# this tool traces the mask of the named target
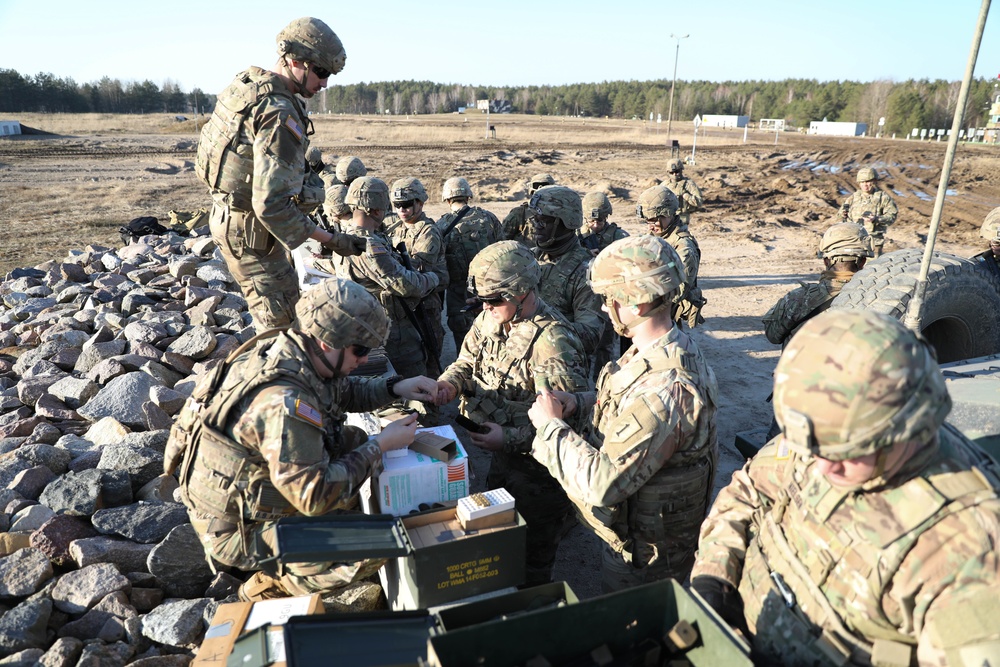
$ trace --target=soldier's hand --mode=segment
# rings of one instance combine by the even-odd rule
[[[328,249],[342,256],[349,256],[360,255],[364,253],[367,246],[367,242],[365,238],[338,232],[331,232],[331,239],[322,243],[323,247]]]
[[[489,429],[486,433],[480,434],[481,433],[470,432],[470,436],[474,444],[489,451],[500,451],[503,447],[503,430],[498,424],[491,422],[485,422],[481,425]]]
[[[746,632],[746,624],[743,603],[739,593],[734,587],[727,582],[714,576],[701,575],[693,578],[690,584],[690,588],[698,592],[701,596],[728,624],[742,632]]]
[[[383,452],[404,448],[413,442],[417,426],[417,413],[412,413],[401,419],[396,420],[391,423],[375,438]]]
[[[536,429],[540,429],[546,423],[552,419],[561,419],[564,413],[563,404],[555,393],[546,389],[542,389],[536,397],[537,398],[528,412],[529,418]],[[557,392],[561,394],[565,394],[565,392]]]
[[[397,382],[393,388],[393,393],[400,397],[413,400],[417,400],[425,402],[432,402],[436,400],[438,393],[438,383],[433,379],[423,376],[417,376]]]
[[[436,395],[435,404],[439,406],[444,405],[452,401],[457,395],[457,390],[454,385],[446,381],[438,380],[436,384]]]

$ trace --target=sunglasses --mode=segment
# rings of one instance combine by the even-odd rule
[[[394,207],[398,209],[406,209],[413,208],[415,201],[413,200],[394,202]]]
[[[352,354],[357,357],[363,357],[367,356],[370,352],[372,348],[371,347],[358,344],[354,344],[350,346]]]
[[[504,297],[497,295],[499,296],[481,297],[477,297],[480,302],[484,304],[490,305],[492,307],[496,307],[501,305],[507,301]]]
[[[530,218],[533,225],[541,227],[542,226],[553,224],[556,220],[555,216],[539,214],[533,214]]]
[[[330,77],[332,73],[328,70],[321,67],[313,63],[312,69],[313,73],[320,79],[326,79]]]

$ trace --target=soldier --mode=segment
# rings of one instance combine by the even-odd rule
[[[675,249],[683,264],[685,279],[684,286],[678,298],[678,308],[675,315],[678,322],[685,322],[691,329],[705,321],[700,312],[707,301],[703,296],[697,282],[701,256],[700,249],[697,242],[686,227],[682,227],[677,216],[678,205],[676,195],[663,185],[647,189],[639,197],[637,208],[637,217],[647,222],[649,233],[663,238]]]
[[[829,308],[833,300],[840,292],[843,286],[851,280],[855,273],[863,268],[868,257],[873,256],[870,237],[864,227],[850,221],[832,225],[821,238],[818,256],[823,259],[825,267],[818,283],[804,283],[781,298],[764,316],[762,320],[766,337],[771,343],[785,346],[792,335],[810,318]]]
[[[388,188],[384,182],[377,178],[365,176],[355,179],[350,186],[345,200],[352,210],[352,232],[367,241],[367,251],[359,256],[333,258],[333,271],[337,276],[357,282],[380,301],[389,314],[390,324],[386,353],[395,370],[406,377],[423,374],[430,356],[415,310],[420,301],[432,293],[439,283],[439,276],[432,271],[408,270],[394,250],[390,241],[378,228],[391,205]]]
[[[595,256],[614,241],[627,237],[628,233],[615,223],[608,221],[608,217],[612,214],[613,208],[606,194],[602,192],[591,192],[584,196],[582,204],[583,216],[587,226],[579,232],[581,244]]]
[[[567,394],[543,390],[528,413],[537,430],[531,454],[555,476],[576,506],[581,520],[603,540],[602,589],[608,592],[669,577],[684,581],[694,561],[699,527],[710,503],[718,453],[715,421],[717,390],[715,377],[692,338],[672,321],[673,298],[684,283],[678,254],[662,239],[644,234],[617,241],[599,254],[590,268],[590,282],[603,299],[618,335],[633,338],[633,346],[619,361],[608,364],[598,383],[597,392]],[[592,413],[591,428],[584,436],[562,418],[576,413]]]
[[[323,209],[329,228],[341,231],[348,225],[353,216],[351,209],[346,203],[347,186],[340,184],[335,184],[326,189]]]
[[[344,156],[338,160],[335,170],[335,174],[338,181],[342,184],[349,187],[356,179],[367,175],[367,170],[360,158],[353,156]]]
[[[534,585],[549,582],[559,540],[572,519],[571,506],[560,486],[529,454],[534,431],[526,414],[537,391],[545,387],[572,393],[586,389],[583,348],[572,330],[535,292],[540,277],[538,265],[528,248],[514,241],[501,241],[486,248],[475,257],[469,269],[470,289],[484,305],[463,343],[458,357],[437,380],[439,406],[460,396],[459,412],[484,427],[484,433],[470,433],[473,443],[493,453],[487,484],[489,488],[505,487],[516,499],[516,507],[528,523],[527,548],[527,584]]]
[[[601,301],[587,283],[586,272],[592,256],[581,244],[577,232],[582,226],[582,204],[579,195],[568,187],[552,185],[538,189],[532,196],[527,205],[532,228],[534,252],[538,259],[541,272],[538,295],[567,319],[580,339],[589,358],[597,349],[607,322],[601,308]]]
[[[703,526],[691,585],[732,624],[745,625],[761,664],[816,665],[988,665],[1000,654],[1000,562],[996,553],[1000,524],[1000,471],[995,461],[944,421],[952,403],[931,347],[894,319],[868,311],[830,310],[808,321],[785,348],[775,371],[774,407],[782,433],[743,467],[720,494]]]
[[[325,595],[373,574],[384,561],[287,564],[273,577],[260,570],[276,556],[275,522],[282,517],[323,515],[342,509],[370,475],[380,472],[383,452],[404,447],[412,441],[416,427],[415,415],[393,422],[374,438],[344,423],[346,411],[368,411],[399,397],[426,400],[437,390],[431,378],[350,378],[349,373],[366,360],[369,349],[383,344],[389,328],[386,314],[378,302],[356,283],[329,278],[308,291],[297,305],[297,328],[272,330],[254,337],[201,380],[178,417],[167,446],[165,469],[170,475],[179,467],[180,493],[210,562],[256,572],[240,589],[240,599],[250,600],[318,592]]]
[[[446,294],[447,322],[455,341],[456,349],[460,348],[476,314],[469,302],[474,300],[467,290],[468,268],[475,255],[489,245],[501,239],[500,222],[494,214],[482,208],[468,205],[473,193],[465,178],[453,177],[445,181],[442,190],[442,200],[450,205],[451,211],[443,215],[436,224],[442,229],[449,282]]]
[[[509,240],[515,240],[530,248],[533,244],[533,238],[528,207],[529,200],[539,188],[555,184],[554,178],[550,174],[540,173],[533,176],[527,183],[528,200],[514,207],[504,219],[501,225],[503,238]]]
[[[1000,206],[990,212],[986,217],[980,231],[980,237],[988,241],[989,246],[987,250],[972,257],[979,265],[995,275],[1000,276]]]
[[[861,189],[848,197],[841,207],[842,218],[865,226],[872,239],[874,257],[878,257],[882,254],[887,228],[895,222],[898,211],[897,206],[889,195],[877,188],[878,175],[874,169],[866,167],[858,170],[857,181]]]
[[[258,330],[289,325],[294,319],[294,306],[299,297],[298,282],[288,254],[309,238],[340,254],[356,254],[363,251],[362,240],[322,229],[306,215],[319,203],[303,195],[308,136],[313,131],[302,101],[297,96],[308,99],[326,86],[327,78],[343,69],[346,55],[340,40],[326,24],[316,18],[300,18],[293,21],[277,35],[279,59],[270,72],[254,66],[243,72],[220,94],[212,116],[201,133],[196,164],[196,175],[210,187],[213,203],[210,221],[211,234],[243,293]]]
[[[678,201],[678,216],[680,220],[679,224],[681,228],[688,229],[691,213],[702,210],[703,202],[703,197],[700,190],[693,180],[683,175],[684,163],[682,159],[671,159],[668,164],[670,176],[663,184],[675,195]]]

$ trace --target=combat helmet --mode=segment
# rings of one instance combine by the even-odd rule
[[[610,216],[613,211],[610,201],[604,192],[590,192],[583,199],[582,205],[584,218],[590,220],[596,220],[606,216]]]
[[[951,400],[931,346],[890,316],[862,310],[827,310],[806,322],[785,347],[775,370],[774,401],[775,415],[790,448],[798,452],[812,454],[834,462],[862,457],[907,441],[928,442],[938,430],[951,408]]]
[[[304,293],[296,305],[297,328],[334,348],[342,349],[356,344],[371,348],[384,345],[389,333],[389,321],[387,313],[378,300],[357,283],[346,279],[330,278],[322,281]]]
[[[428,198],[426,191],[422,183],[417,179],[413,177],[407,177],[395,181],[392,185],[391,190],[391,200],[394,202],[402,202],[412,200],[417,200],[421,202],[426,202]]]
[[[860,183],[870,181],[877,181],[878,177],[877,172],[873,169],[869,167],[863,167],[858,170],[856,177],[857,182]]]
[[[535,193],[539,188],[556,184],[554,179],[549,173],[540,173],[533,175],[528,184],[528,193],[529,197]]]
[[[678,293],[686,278],[683,265],[676,251],[666,240],[654,235],[636,235],[617,240],[598,254],[589,267],[589,283],[592,290],[607,300],[613,300],[624,306],[633,306],[654,301],[661,297],[671,300]]]
[[[583,223],[582,202],[578,193],[568,187],[554,185],[541,188],[532,195],[528,203],[528,209],[536,215],[552,216],[560,220],[566,229],[575,230],[580,229]]]
[[[1000,242],[1000,206],[990,211],[985,218],[980,230],[980,237],[992,242]]]
[[[326,198],[324,202],[324,213],[329,217],[338,218],[348,214],[352,211],[345,201],[348,187],[342,184],[338,184],[326,188]]]
[[[360,208],[367,211],[376,210],[389,211],[391,207],[388,186],[379,178],[364,176],[354,180],[348,188],[345,198],[345,203],[352,208]]]
[[[684,168],[684,164],[682,159],[675,158],[668,161],[668,171],[671,173],[682,172]]]
[[[307,152],[305,158],[308,165],[316,174],[323,170],[324,165],[322,156],[322,152],[318,147],[312,146]]]
[[[645,190],[639,197],[636,209],[636,214],[642,221],[665,216],[669,219],[673,219],[678,209],[678,201],[676,195],[664,186],[658,185]]]
[[[335,171],[337,179],[346,185],[350,185],[355,179],[365,176],[367,174],[367,170],[362,161],[358,158],[354,156],[346,156],[339,159],[336,166]]]
[[[289,56],[294,59],[308,62],[327,70],[332,74],[337,74],[343,69],[346,59],[346,53],[341,41],[328,25],[319,19],[308,17],[304,17],[291,21],[277,36],[278,53],[282,56]]]
[[[452,199],[457,198],[462,198],[471,199],[473,195],[471,188],[466,179],[459,177],[452,177],[445,181],[442,188],[442,201],[447,202]]]
[[[469,267],[468,288],[471,293],[481,297],[485,297],[498,295],[508,300],[524,295],[537,287],[540,279],[540,269],[536,259],[530,250],[518,241],[499,241],[488,246],[475,255]]]
[[[819,246],[818,257],[836,261],[839,257],[849,261],[865,257],[873,257],[871,238],[866,229],[861,225],[851,222],[838,222],[827,229],[822,238]]]

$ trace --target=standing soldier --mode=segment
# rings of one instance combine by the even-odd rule
[[[390,324],[386,353],[396,372],[408,377],[424,374],[430,356],[420,323],[416,317],[415,310],[420,301],[433,292],[439,283],[439,276],[432,271],[408,270],[394,250],[390,240],[377,229],[391,205],[388,188],[380,179],[365,176],[354,180],[348,190],[346,201],[353,213],[351,232],[366,240],[367,246],[366,252],[358,256],[333,258],[337,276],[357,282],[380,301],[389,314]]]
[[[493,453],[487,484],[489,488],[505,487],[516,499],[516,507],[527,522],[527,584],[535,585],[549,582],[559,540],[572,516],[570,503],[559,484],[529,454],[534,431],[527,414],[536,393],[544,387],[572,393],[586,389],[584,357],[580,341],[564,322],[535,292],[539,277],[538,263],[527,248],[514,241],[500,241],[477,254],[469,268],[470,288],[484,307],[462,344],[458,357],[438,379],[438,405],[460,397],[459,412],[484,427],[485,433],[470,433],[473,443]]]
[[[693,565],[699,528],[710,504],[718,452],[715,421],[717,394],[716,378],[692,338],[673,323],[674,298],[684,283],[678,254],[662,239],[644,234],[617,241],[599,254],[590,268],[590,283],[602,297],[617,333],[633,339],[633,345],[618,362],[609,363],[595,391],[573,395],[543,390],[528,413],[537,430],[531,454],[548,469],[568,493],[583,522],[603,540],[602,587],[606,593],[670,577],[683,582]],[[591,428],[585,436],[562,419],[567,415],[592,412]]]
[[[212,116],[201,133],[196,164],[196,175],[210,187],[213,203],[210,221],[211,234],[245,297],[258,331],[291,324],[300,288],[288,254],[309,238],[340,254],[355,254],[363,251],[361,240],[322,229],[306,215],[319,203],[303,197],[308,137],[313,130],[300,97],[309,99],[326,86],[327,78],[343,69],[346,54],[337,35],[323,22],[312,17],[293,20],[277,37],[279,59],[271,71],[252,66],[243,72],[220,94]]]
[[[573,189],[563,186],[547,186],[536,191],[528,202],[534,249],[540,268],[539,296],[566,318],[581,341],[588,356],[594,355],[608,321],[601,308],[601,300],[592,290],[587,281],[587,267],[593,255],[581,245],[577,232],[582,226],[582,204],[579,195]]]
[[[554,178],[550,174],[540,173],[533,176],[527,184],[528,199],[512,209],[504,219],[501,226],[504,239],[517,241],[530,248],[533,244],[533,238],[528,207],[528,203],[533,195],[539,188],[555,184]]]
[[[858,170],[857,179],[861,190],[855,192],[846,199],[841,208],[842,218],[865,226],[872,239],[874,257],[878,257],[882,254],[887,228],[895,222],[898,212],[897,206],[889,195],[877,188],[878,175],[873,168],[864,167]]]
[[[760,665],[947,665],[965,667],[995,665],[1000,651],[1000,563],[996,552],[1000,531],[1000,470],[996,462],[944,420],[952,407],[945,380],[927,343],[890,316],[859,310],[829,310],[808,321],[785,348],[775,370],[774,409],[783,432],[745,465],[719,494],[702,528],[691,586],[729,622],[747,631]]]
[[[686,227],[682,228],[676,214],[678,207],[677,198],[667,187],[660,185],[648,189],[640,195],[637,208],[637,216],[648,224],[649,233],[664,238],[676,251],[684,267],[684,286],[678,298],[678,307],[675,317],[678,322],[685,322],[690,329],[705,321],[700,313],[707,300],[703,297],[697,281],[701,255],[697,241]]]
[[[995,275],[1000,275],[1000,207],[996,207],[986,216],[980,230],[980,237],[988,242],[988,247],[985,251],[973,256],[972,260],[978,262],[980,266]]]
[[[702,210],[703,202],[703,196],[698,186],[688,177],[683,175],[684,163],[681,159],[671,159],[667,165],[671,176],[663,183],[678,199],[678,216],[680,220],[679,224],[681,228],[688,229],[691,213]]]
[[[306,293],[297,306],[296,328],[269,331],[255,337],[202,379],[178,416],[167,446],[164,465],[168,475],[179,469],[180,494],[208,557],[217,564],[256,572],[238,591],[243,601],[319,592],[325,595],[374,573],[384,560],[349,563],[299,563],[285,565],[277,579],[260,570],[277,555],[276,521],[287,516],[319,516],[343,509],[368,477],[381,471],[382,453],[412,443],[417,422],[414,416],[393,422],[374,438],[344,423],[347,411],[369,411],[398,397],[425,400],[434,399],[435,383],[429,378],[368,378],[348,377],[366,359],[369,349],[383,344],[389,327],[385,311],[363,288],[351,282],[328,278]]]
[[[443,215],[436,224],[441,228],[445,246],[446,265],[449,277],[446,300],[448,326],[455,340],[456,349],[460,348],[475,316],[474,309],[467,303],[473,299],[467,288],[469,266],[476,254],[489,245],[501,239],[500,222],[494,214],[482,208],[468,205],[473,193],[465,178],[453,177],[445,181],[442,190],[442,200],[450,205],[451,211]]]

